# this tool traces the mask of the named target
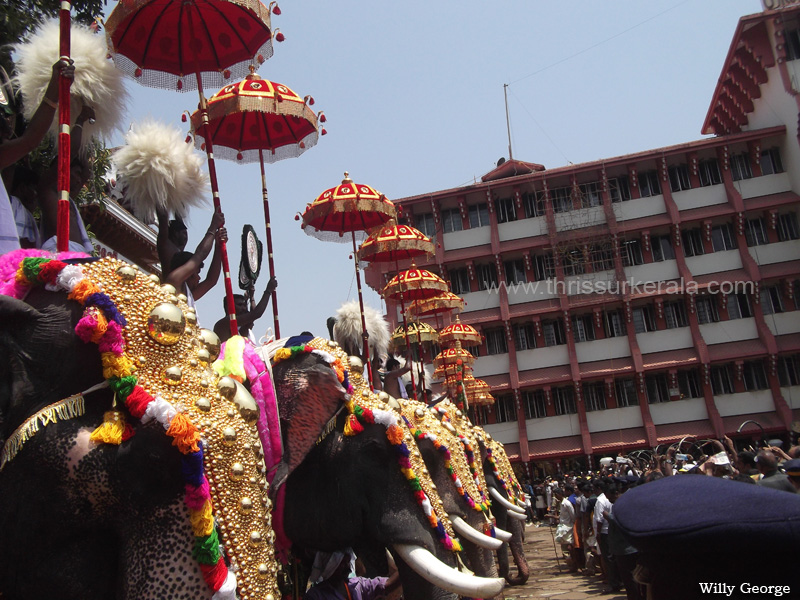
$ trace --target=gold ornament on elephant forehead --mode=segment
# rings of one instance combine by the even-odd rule
[[[251,426],[240,413],[244,406],[251,422],[255,402],[245,389],[234,386],[235,392],[230,401],[219,386],[218,377],[207,367],[220,351],[219,338],[211,331],[198,329],[195,310],[187,306],[184,295],[176,295],[174,288],[160,286],[157,277],[150,277],[120,261],[106,258],[83,266],[84,274],[96,282],[115,303],[128,322],[123,331],[126,347],[125,352],[137,368],[138,384],[154,397],[159,395],[187,417],[201,433],[204,452],[205,473],[209,483],[215,519],[223,545],[236,572],[239,599],[248,600],[279,596],[277,585],[277,562],[271,542],[274,538],[271,526],[264,466],[257,454],[260,443]]]

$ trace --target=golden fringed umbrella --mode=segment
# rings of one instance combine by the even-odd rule
[[[418,317],[443,314],[453,311],[462,311],[465,303],[463,299],[450,291],[447,291],[442,294],[428,298],[421,299],[413,301],[408,307],[407,312],[410,316]]]
[[[458,343],[456,347],[444,349],[434,358],[434,364],[436,367],[454,365],[458,364],[459,359],[464,365],[472,365],[476,358],[468,351],[460,347]]]
[[[432,255],[435,251],[433,242],[420,231],[407,225],[401,225],[391,222],[371,233],[358,250],[358,255],[360,260],[371,262],[395,262],[423,255]]]
[[[426,323],[422,322],[413,322],[405,326],[398,326],[392,334],[392,341],[396,343],[402,341],[407,341],[414,344],[419,343],[436,343],[439,338],[438,334],[435,329]]]
[[[356,242],[357,233],[363,239],[367,232],[396,218],[397,211],[393,203],[382,194],[370,186],[354,183],[345,171],[345,177],[340,185],[325,190],[307,207],[302,216],[302,228],[306,234],[324,241],[346,241],[344,233],[351,233],[358,295],[361,313],[364,353],[363,357],[371,386],[373,378],[369,354],[368,335],[366,324]]]
[[[447,344],[459,341],[470,346],[476,345],[482,343],[482,335],[473,327],[467,324],[461,323],[457,315],[456,322],[443,328],[439,332],[439,339],[442,344]]]
[[[482,379],[473,379],[465,380],[466,393],[470,404],[481,405],[489,405],[493,404],[495,400],[491,393],[491,390],[488,384]]]
[[[428,298],[439,295],[447,291],[447,283],[440,277],[426,270],[414,267],[399,273],[389,281],[382,291],[383,296],[395,299],[400,297],[401,293],[405,297],[414,300]]]
[[[318,116],[308,105],[314,102],[311,96],[301,97],[285,85],[263,79],[254,73],[256,67],[250,66],[251,72],[244,80],[225,86],[210,98],[207,103],[208,123],[203,128],[203,113],[199,110],[192,114],[190,120],[196,146],[205,149],[205,138],[210,136],[216,149],[215,155],[220,158],[245,163],[260,161],[263,202],[270,278],[275,276],[271,223],[265,169],[265,164],[299,156],[318,141],[318,121],[324,121],[324,115]],[[281,338],[278,313],[277,289],[272,291],[272,305],[276,339]]]

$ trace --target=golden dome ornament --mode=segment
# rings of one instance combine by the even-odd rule
[[[171,303],[166,302],[159,304],[153,308],[148,316],[147,323],[147,334],[153,340],[162,345],[169,346],[175,345],[181,338],[184,333],[186,325],[186,320],[182,311],[179,307]]]
[[[221,340],[214,332],[208,329],[201,328],[199,334],[199,339],[202,344],[208,351],[210,355],[210,359],[213,363],[218,357],[221,350]]]
[[[242,384],[234,380],[236,387],[236,392],[232,399],[232,401],[238,409],[240,414],[248,425],[255,425],[259,416],[259,408],[255,400],[246,388]]]

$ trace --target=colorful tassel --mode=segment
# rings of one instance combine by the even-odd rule
[[[104,413],[104,422],[91,433],[90,437],[91,441],[98,443],[102,443],[118,445],[121,443],[126,424],[123,414],[117,410],[112,410]]]

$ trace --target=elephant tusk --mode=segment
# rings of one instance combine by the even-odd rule
[[[510,511],[507,511],[508,516],[509,516],[520,521],[526,521],[528,517],[524,514],[512,510],[508,510]]]
[[[502,496],[495,488],[490,487],[489,490],[491,497],[504,507],[510,512],[516,512],[517,514],[521,514],[522,510]]]
[[[404,561],[419,575],[437,587],[463,596],[475,598],[491,598],[497,595],[503,588],[506,580],[499,578],[484,578],[465,574],[443,563],[430,552],[419,546],[407,544],[394,544],[393,548]]]
[[[511,533],[500,528],[496,526],[494,528],[496,538],[504,542],[507,542],[511,539],[512,535]]]
[[[489,549],[494,550],[498,549],[502,544],[502,540],[497,539],[486,535],[478,531],[467,523],[460,517],[451,517],[451,521],[454,529],[460,536],[478,546]]]
[[[516,498],[517,503],[521,508],[525,509],[527,505],[526,504],[523,500],[517,499]]]

